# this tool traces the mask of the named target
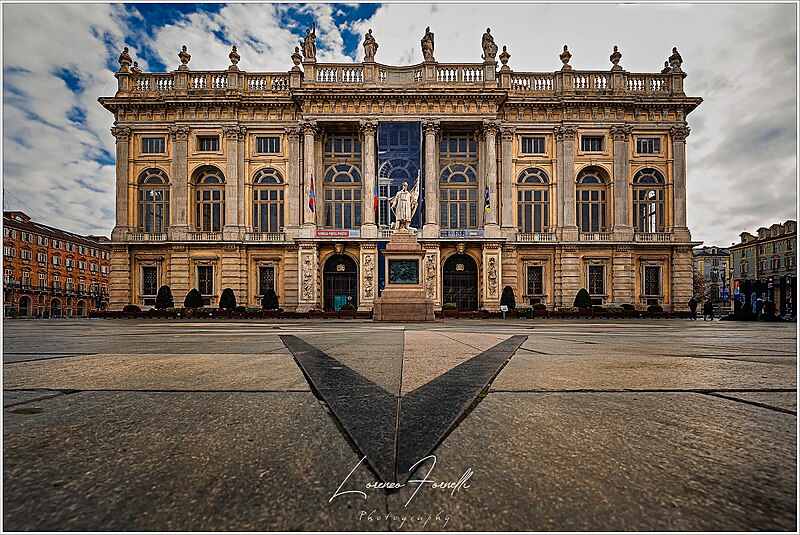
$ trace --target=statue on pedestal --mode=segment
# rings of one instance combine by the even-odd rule
[[[118,61],[120,65],[120,69],[119,72],[129,72],[129,68],[131,65],[132,59],[129,53],[128,47],[125,47],[119,57]]]
[[[364,49],[364,61],[374,61],[377,50],[379,45],[373,36],[371,28],[370,28],[365,36],[363,45]]]
[[[496,56],[498,49],[493,37],[490,32],[490,28],[487,28],[486,33],[483,34],[482,39],[482,46],[484,53],[481,58],[488,62],[491,61],[495,61]]]
[[[434,52],[434,34],[430,31],[430,27],[426,27],[426,32],[424,36],[421,40],[421,45],[424,61],[435,61],[433,54]]]
[[[316,37],[315,28],[315,21],[312,24],[312,29],[307,29],[305,39],[301,43],[302,49],[303,51],[304,61],[316,61],[316,48],[315,41]]]
[[[402,184],[402,189],[393,197],[389,201],[390,207],[395,215],[395,221],[392,225],[395,231],[402,230],[410,232],[416,230],[409,226],[418,206],[419,192],[419,171],[418,176],[414,186],[411,190],[408,190],[408,183],[404,181]]]

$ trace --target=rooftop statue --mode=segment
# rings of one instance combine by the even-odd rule
[[[237,51],[236,45],[232,46],[232,50],[229,55],[229,58],[231,62],[231,67],[236,67],[238,63],[240,60],[240,56]]]
[[[142,72],[140,68],[138,66],[138,62],[136,61],[134,61],[132,66],[130,69],[132,73],[137,74],[141,74]]]
[[[365,36],[363,45],[364,49],[364,61],[374,61],[377,50],[379,46],[372,33],[370,28]]]
[[[669,58],[669,63],[673,71],[681,72],[682,58],[678,51],[676,47],[673,47],[672,54]]]
[[[665,61],[664,64],[664,68],[661,70],[661,74],[668,74],[671,72],[671,68],[669,65],[669,61]]]
[[[572,68],[569,64],[569,61],[572,55],[568,50],[568,46],[564,44],[563,52],[559,56],[563,64],[562,70],[572,70]]]
[[[293,71],[299,71],[300,69],[299,65],[300,65],[302,60],[302,56],[300,53],[300,48],[296,46],[294,52],[291,56],[292,62],[293,60],[294,65],[292,68]]]
[[[118,61],[120,65],[120,69],[119,72],[129,72],[129,68],[131,64],[132,60],[131,56],[130,56],[128,47],[125,47],[119,57]]]
[[[490,32],[490,28],[487,28],[486,32],[482,35],[482,46],[484,53],[482,57],[485,61],[495,61],[496,56],[498,48],[493,37]]]
[[[307,29],[305,39],[301,43],[304,59],[304,61],[316,61],[316,47],[315,43],[316,37],[315,28],[316,30],[315,21],[312,24],[312,29]]]
[[[191,58],[191,55],[188,53],[186,45],[183,45],[181,50],[178,55],[182,65],[178,68],[184,70],[188,69],[188,65],[187,65]]]
[[[434,34],[430,31],[430,27],[426,27],[426,32],[424,36],[421,40],[421,45],[424,61],[435,61],[434,56]]]
[[[618,50],[618,46],[615,45],[613,48],[613,52],[610,56],[610,60],[613,65],[611,70],[614,71],[623,70],[618,64],[621,58],[622,58],[622,54]]]

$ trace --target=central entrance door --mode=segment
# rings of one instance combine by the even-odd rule
[[[467,254],[458,254],[452,256],[445,261],[443,268],[443,303],[454,303],[459,310],[469,311],[477,310],[478,302],[478,272],[476,262]]]
[[[343,305],[348,304],[358,307],[358,269],[355,261],[347,255],[334,255],[326,261],[323,271],[323,309],[329,311],[339,311]]]

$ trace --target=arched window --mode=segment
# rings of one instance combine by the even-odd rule
[[[329,166],[325,172],[324,181],[325,205],[325,226],[329,228],[342,229],[352,229],[361,227],[361,177],[360,170],[354,165],[343,163]]]
[[[544,170],[537,168],[527,168],[520,173],[517,180],[518,213],[517,222],[519,232],[545,232],[549,224],[549,178]]]
[[[473,166],[461,163],[454,163],[443,168],[440,175],[440,225],[442,229],[461,229],[478,228],[478,188],[476,171]]]
[[[225,179],[223,174],[219,169],[209,166],[204,166],[197,170],[194,177],[196,202],[195,221],[196,228],[200,231],[209,232],[220,232],[225,224]]]
[[[147,233],[165,233],[170,223],[170,210],[169,199],[170,193],[168,176],[164,171],[153,168],[144,170],[139,176],[138,183],[138,230]]]
[[[634,227],[636,232],[651,233],[664,232],[664,177],[657,169],[645,168],[635,174],[633,182],[633,207]]]
[[[581,232],[601,232],[606,230],[606,181],[604,172],[597,167],[589,167],[580,171],[576,180],[576,204],[577,226]]]
[[[256,172],[253,181],[253,226],[255,232],[268,233],[276,233],[282,231],[284,224],[284,181],[280,172],[273,168],[263,168]]]

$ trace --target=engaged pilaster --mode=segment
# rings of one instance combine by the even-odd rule
[[[614,125],[609,128],[613,142],[613,181],[614,209],[613,224],[614,240],[619,241],[633,241],[633,234],[630,224],[629,205],[630,193],[628,171],[629,140],[632,129],[629,125]]]
[[[128,127],[114,127],[110,130],[116,139],[116,218],[115,227],[112,232],[112,240],[117,241],[123,241],[130,228],[128,208],[129,198],[128,192],[129,184],[129,150],[131,129]]]
[[[557,142],[560,146],[559,189],[563,191],[563,197],[560,197],[563,202],[559,207],[559,211],[563,214],[563,225],[561,231],[561,239],[565,241],[576,241],[578,237],[575,208],[576,202],[575,198],[576,192],[575,187],[574,170],[575,148],[574,144],[578,129],[574,126],[563,126],[554,128]]]
[[[287,177],[288,188],[287,203],[287,208],[285,223],[285,227],[287,238],[292,238],[297,237],[299,228],[302,222],[301,212],[300,208],[303,196],[301,185],[301,171],[300,142],[301,128],[298,126],[285,127],[286,136],[288,141],[288,154]]]
[[[515,132],[514,126],[501,126],[501,194],[500,198],[501,214],[501,226],[506,237],[510,237],[514,233],[513,214],[514,203],[513,194],[513,143]]]
[[[225,189],[225,225],[223,229],[223,240],[238,240],[240,222],[239,217],[245,215],[239,209],[240,183],[240,177],[238,161],[240,140],[244,140],[246,128],[237,126],[224,126],[222,130],[226,140],[226,166]]]
[[[424,177],[425,193],[425,208],[423,232],[423,237],[438,238],[440,229],[439,224],[439,155],[438,136],[440,132],[440,122],[435,120],[423,122],[425,161]]]

